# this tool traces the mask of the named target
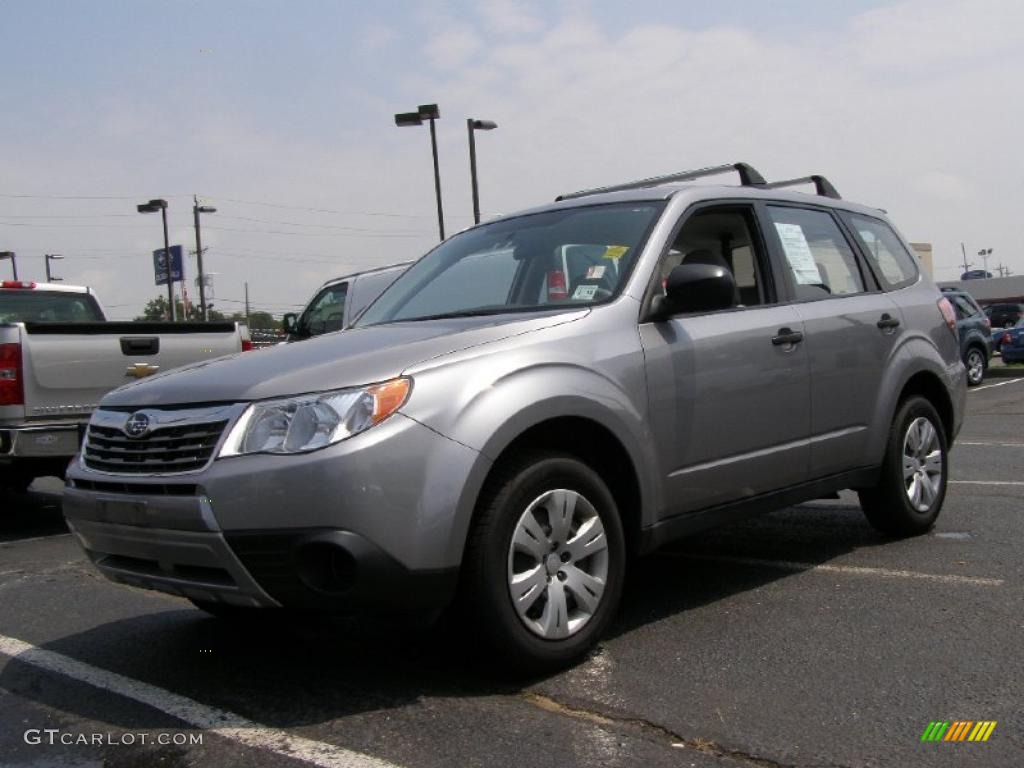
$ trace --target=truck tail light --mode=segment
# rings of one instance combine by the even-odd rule
[[[937,305],[949,330],[954,336],[958,338],[956,322],[956,315],[952,305],[944,296],[938,300]]]
[[[246,351],[252,351],[254,348],[253,341],[246,339],[241,340],[241,351],[245,352]]]
[[[548,300],[564,300],[568,298],[567,288],[565,275],[562,270],[552,270],[547,273],[547,294]]]
[[[20,343],[5,343],[0,345],[0,405],[24,405],[24,389],[22,373],[22,356]]]

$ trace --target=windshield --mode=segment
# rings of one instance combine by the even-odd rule
[[[88,294],[26,289],[0,291],[0,323],[29,322],[78,322],[103,321],[104,317],[92,296]]]
[[[609,300],[621,288],[663,204],[658,201],[570,208],[518,217],[471,229],[446,241],[407,270],[359,319],[357,326],[455,316],[583,307]]]

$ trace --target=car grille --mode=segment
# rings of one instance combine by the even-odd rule
[[[83,454],[84,463],[89,468],[106,472],[135,474],[146,473],[174,473],[201,469],[209,462],[228,421],[221,420],[210,422],[158,427],[142,438],[130,438],[120,428],[90,424],[86,436]]]

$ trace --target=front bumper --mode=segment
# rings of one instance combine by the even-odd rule
[[[480,454],[398,414],[372,430],[323,450],[298,456],[244,456],[215,461],[199,472],[159,476],[116,475],[87,469],[77,462],[69,469],[63,511],[71,529],[99,570],[115,581],[186,596],[232,604],[323,611],[432,611],[449,603],[454,593],[463,542],[472,508],[464,489],[475,487],[470,479],[482,466]]]

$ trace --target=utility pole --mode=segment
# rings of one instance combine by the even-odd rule
[[[198,285],[201,308],[201,317],[203,321],[208,321],[208,310],[205,293],[205,276],[203,264],[203,258],[204,250],[201,243],[200,224],[200,214],[205,213],[216,213],[216,208],[209,206],[199,206],[198,199],[194,194],[194,222],[196,242],[196,247],[197,265],[199,281]]]
[[[249,293],[248,282],[246,281],[244,285],[245,297],[245,311],[246,323],[248,327],[250,324],[250,314]],[[251,333],[251,327],[250,330]]]
[[[1007,277],[1012,274],[1011,269],[1000,263],[996,269],[1001,277]]]
[[[967,262],[965,247],[964,243],[961,241],[961,246],[963,257],[963,272],[966,273],[973,264]]]

